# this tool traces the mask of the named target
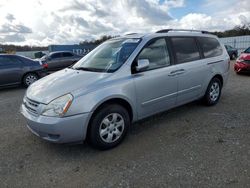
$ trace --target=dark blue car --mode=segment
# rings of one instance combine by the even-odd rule
[[[10,55],[0,54],[0,87],[6,86],[23,84],[26,88],[27,87],[34,82],[47,74],[46,68],[46,64],[42,64],[41,62],[30,59],[22,56],[14,55]]]
[[[228,55],[229,55],[231,60],[235,60],[237,58],[238,54],[238,50],[237,49],[232,47],[233,46],[227,45],[225,45],[226,51],[227,49]]]

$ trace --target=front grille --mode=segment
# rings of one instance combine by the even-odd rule
[[[24,103],[25,108],[30,112],[36,114],[38,114],[38,108],[40,103],[32,100],[26,97],[24,99],[23,105]]]
[[[248,63],[249,64],[250,64],[250,60],[244,60],[244,62]]]

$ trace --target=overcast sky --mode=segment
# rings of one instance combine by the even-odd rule
[[[241,25],[250,22],[250,0],[0,0],[0,43],[7,43],[35,45],[62,44],[66,44],[79,43],[79,41],[95,39],[103,35],[120,35],[132,32],[149,32],[164,28],[175,28],[198,29],[213,31],[230,29],[237,25]]]

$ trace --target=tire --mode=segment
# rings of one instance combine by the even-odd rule
[[[88,135],[88,140],[92,146],[96,147],[95,148],[103,150],[110,149],[116,146],[121,143],[127,133],[129,127],[131,122],[130,119],[129,115],[126,109],[119,105],[114,104],[105,106],[99,110],[98,111],[94,116],[90,124],[90,127]]]
[[[33,83],[39,79],[40,78],[36,75],[38,74],[33,73],[30,73],[26,74],[23,78],[23,83],[24,87],[28,88],[26,87],[28,87]]]
[[[221,81],[217,78],[213,78],[210,82],[206,91],[206,93],[203,99],[204,99],[204,101],[207,106],[211,106],[217,104],[220,98],[221,94],[222,85]]]

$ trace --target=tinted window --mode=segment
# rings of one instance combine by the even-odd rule
[[[198,39],[204,54],[204,55],[206,58],[218,56],[222,54],[222,49],[219,43],[216,39],[207,37],[199,37]]]
[[[1,66],[6,65],[19,65],[21,62],[15,58],[5,57],[0,57],[0,64]]]
[[[170,65],[170,59],[167,47],[166,40],[162,38],[163,39],[158,39],[151,42],[147,45],[144,48],[141,52],[138,57],[138,59],[148,59],[150,63],[149,66],[148,70],[154,69],[162,67],[165,67]]]
[[[74,55],[68,52],[64,52],[66,53],[62,53],[62,56],[65,57],[72,57]]]
[[[56,58],[60,58],[61,57],[61,53],[56,53],[54,54],[53,55],[52,53],[51,58],[55,59]]]
[[[188,37],[174,37],[172,38],[171,38],[174,50],[176,54],[177,62],[178,63],[182,63],[196,60],[200,59],[200,56],[198,48],[196,44],[196,42],[194,38]]]

